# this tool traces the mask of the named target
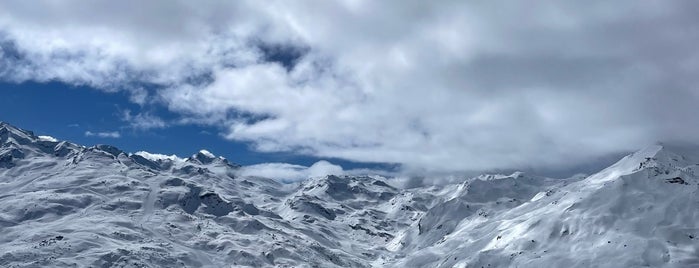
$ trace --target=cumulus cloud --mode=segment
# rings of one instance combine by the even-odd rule
[[[239,171],[239,176],[252,176],[268,178],[289,182],[302,180],[311,177],[319,177],[329,175],[344,175],[344,171],[342,167],[323,160],[320,160],[309,167],[285,163],[267,163],[241,167]]]
[[[337,157],[358,161],[402,163],[406,169],[430,172],[515,168],[560,167],[621,151],[633,150],[655,141],[698,142],[699,126],[696,115],[699,53],[694,44],[699,41],[698,18],[693,12],[699,4],[692,1],[652,1],[576,2],[546,1],[512,3],[447,1],[423,2],[346,0],[329,2],[245,1],[224,2],[156,1],[145,3],[130,1],[92,1],[88,3],[65,1],[5,1],[0,4],[0,78],[12,81],[61,81],[110,91],[125,90],[132,94],[132,101],[144,105],[161,105],[182,117],[181,123],[211,124],[223,128],[227,139],[250,142],[260,151],[289,151],[323,157]],[[160,124],[143,123],[145,128]]]
[[[83,134],[87,137],[91,137],[108,138],[119,138],[122,136],[121,135],[118,131],[106,132],[97,132],[87,131]]]

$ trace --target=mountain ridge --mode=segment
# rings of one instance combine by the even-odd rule
[[[609,167],[584,178],[552,179],[518,172],[508,175],[484,175],[445,185],[404,189],[391,184],[390,179],[378,176],[323,176],[287,184],[264,178],[239,176],[241,166],[209,153],[199,152],[186,159],[144,156],[138,153],[128,153],[109,145],[83,146],[67,142],[40,138],[31,133],[0,121],[0,234],[0,266],[6,267],[132,267],[456,267],[620,267],[685,267],[699,264],[699,194],[698,161],[690,155],[659,145],[651,146],[628,155]]]

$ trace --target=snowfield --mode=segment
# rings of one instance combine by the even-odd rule
[[[130,154],[108,145],[86,147],[25,131],[0,122],[0,267],[466,267],[699,267],[699,160],[691,150],[653,146],[634,153],[598,173],[583,178],[553,179],[518,173],[507,175],[484,175],[451,185],[401,189],[391,186],[390,179],[374,176],[359,177],[337,176],[316,177],[294,184],[283,184],[267,178],[238,176],[239,166],[203,150],[186,159],[143,152]]]

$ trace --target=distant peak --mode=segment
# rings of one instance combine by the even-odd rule
[[[207,150],[203,149],[198,152],[190,157],[188,160],[198,162],[202,164],[209,164],[213,162],[216,160],[216,156],[212,153]]]
[[[640,157],[652,157],[659,153],[660,151],[664,150],[664,146],[661,144],[655,144],[646,147],[633,153],[631,156]]]
[[[645,162],[652,161],[661,163],[686,164],[694,164],[699,163],[699,147],[686,146],[682,147],[676,147],[659,143],[654,145],[648,146],[640,150],[633,153],[621,160],[637,162]]]
[[[648,168],[655,168],[660,165],[681,166],[692,165],[697,163],[697,157],[693,157],[698,152],[690,150],[686,152],[675,152],[675,150],[668,148],[664,145],[660,144],[653,144],[626,156],[614,164],[599,172],[590,176],[586,180],[589,182],[595,182],[600,183],[615,179],[621,176],[630,174]]]
[[[611,168],[616,168],[625,167],[624,170],[631,170],[635,169],[638,164],[642,162],[647,161],[647,159],[653,159],[657,154],[663,150],[663,146],[657,144],[655,145],[651,145],[630,154],[626,156],[610,167]]]
[[[0,122],[0,128],[9,129],[19,129],[13,126],[8,123],[4,122]]]
[[[184,161],[176,155],[168,155],[152,153],[144,151],[139,151],[135,153],[133,153],[133,155],[137,155],[147,159],[155,162],[159,161],[163,161],[167,160],[172,161]]]
[[[9,139],[14,141],[20,144],[26,144],[34,142],[38,137],[34,136],[33,132],[24,130],[13,126],[7,123],[3,122],[0,126],[0,136],[1,142],[5,142]]]
[[[207,150],[203,149],[199,151],[198,154],[202,155],[209,158],[215,158],[215,155]]]
[[[525,172],[520,171],[517,171],[513,172],[513,173],[509,175],[509,177],[518,178],[525,176]]]
[[[112,155],[116,157],[125,152],[122,151],[122,150],[114,146],[105,144],[98,144],[93,147],[95,148],[102,151],[103,151]]]

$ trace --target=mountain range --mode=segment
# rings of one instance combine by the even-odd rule
[[[592,175],[561,179],[547,178],[518,172],[507,175],[494,174],[462,179],[459,183],[408,188],[400,187],[389,178],[378,176],[333,176],[314,177],[295,183],[282,183],[268,178],[240,176],[241,166],[203,150],[185,158],[141,152],[129,153],[108,145],[84,146],[32,133],[5,123],[0,124],[0,267],[699,267],[699,151],[658,145],[645,148]]]

